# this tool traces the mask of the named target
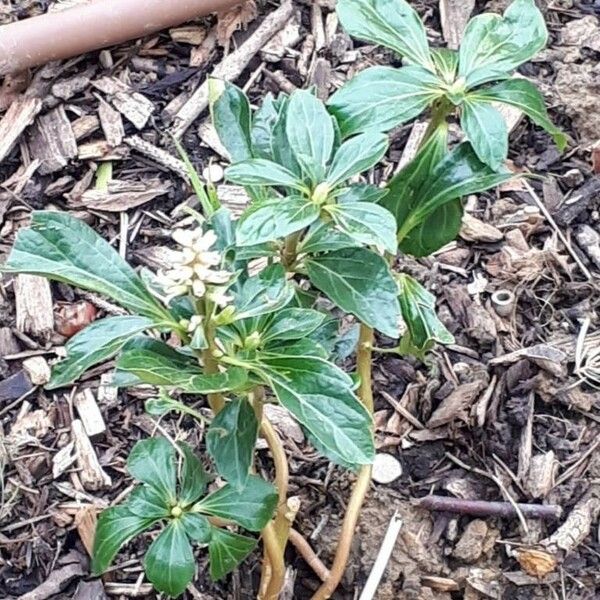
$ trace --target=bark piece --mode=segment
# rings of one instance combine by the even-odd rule
[[[89,556],[93,557],[93,551],[94,539],[97,521],[96,508],[92,506],[85,506],[78,511],[74,519],[76,527],[82,542]]]
[[[282,29],[269,40],[260,51],[261,59],[267,62],[277,63],[284,57],[288,49],[294,47],[300,40],[300,23],[298,13],[294,13]]]
[[[95,115],[83,115],[71,123],[73,133],[77,141],[78,141],[90,135],[100,128],[100,119]]]
[[[474,563],[480,558],[484,550],[484,543],[488,533],[488,527],[485,521],[480,519],[476,519],[468,523],[463,534],[459,540],[453,552],[453,556],[467,563]]]
[[[73,597],[73,600],[108,600],[102,581],[98,579],[91,581],[80,581]]]
[[[107,141],[111,146],[116,147],[120,145],[125,135],[122,119],[120,113],[114,109],[105,101],[101,99],[98,111],[99,118],[101,126]]]
[[[75,136],[63,105],[60,105],[55,109],[39,117],[31,131],[29,142],[29,147],[33,158],[41,161],[39,169],[39,174],[49,174],[63,169],[71,159],[76,157],[78,152]]]
[[[458,418],[466,418],[468,410],[473,404],[482,390],[486,388],[486,384],[480,380],[469,382],[470,383],[461,384],[445,398],[431,416],[427,424],[427,428],[435,428],[446,424]]]
[[[231,211],[234,216],[239,217],[247,207],[250,202],[250,199],[244,188],[236,185],[223,184],[218,186],[217,191],[222,204]]]
[[[73,403],[78,413],[86,433],[90,438],[106,432],[106,426],[100,410],[93,393],[88,387],[82,391],[76,394],[73,399]]]
[[[460,235],[464,240],[472,242],[483,242],[490,243],[497,242],[503,239],[504,235],[501,231],[492,225],[484,222],[468,213],[465,213],[462,220]]]
[[[23,132],[33,121],[42,108],[42,100],[36,97],[22,97],[13,102],[0,122],[0,162],[4,160],[20,137]]]
[[[102,468],[99,462],[93,446],[88,437],[81,421],[77,419],[71,423],[71,432],[77,454],[77,465],[81,482],[85,489],[94,491],[111,486],[112,480]]]
[[[254,33],[236,50],[224,58],[214,69],[212,77],[233,81],[241,74],[255,55],[287,22],[294,10],[291,0],[284,0],[279,8],[265,17]],[[176,138],[180,138],[195,120],[208,106],[208,81],[204,81],[177,113],[172,129],[172,133]]]
[[[525,486],[532,498],[545,498],[552,488],[554,484],[554,480],[557,468],[557,464],[554,452],[550,451],[543,454],[538,454],[532,457],[528,474],[525,482]]]
[[[536,344],[536,345],[518,350],[489,360],[489,365],[501,365],[512,364],[524,358],[529,360],[537,365],[541,368],[557,376],[561,376],[565,373],[567,356],[565,352],[549,344]]]
[[[34,386],[25,371],[21,370],[0,382],[0,402],[9,402],[17,399],[23,396],[32,390]]]
[[[122,145],[117,148],[112,148],[106,140],[99,140],[78,146],[78,158],[83,161],[92,160],[110,161],[117,160],[121,160],[127,157],[129,153],[128,149]]]
[[[43,356],[33,356],[23,361],[23,368],[26,372],[34,385],[44,385],[50,381],[51,375],[51,371],[47,361]]]
[[[445,39],[449,48],[454,49],[458,49],[465,29],[475,5],[475,0],[440,0],[439,4],[441,25],[444,39]]]
[[[18,274],[15,283],[16,326],[18,330],[31,335],[44,341],[48,341],[54,329],[54,318],[50,285],[48,280],[38,276],[23,274]]]
[[[0,358],[20,352],[20,347],[14,335],[9,327],[0,327]]]
[[[188,179],[187,169],[184,162],[173,156],[167,152],[145,140],[137,135],[127,137],[124,141],[126,144],[138,152],[154,160],[168,169],[176,173],[187,181]]]
[[[156,198],[169,192],[171,186],[167,183],[163,183],[158,180],[143,182],[120,181],[112,180],[109,184],[107,190],[89,189],[82,194],[79,200],[75,205],[93,209],[111,212],[122,212],[142,205]]]
[[[43,583],[28,593],[19,596],[18,600],[46,600],[60,593],[74,579],[83,577],[86,573],[80,563],[72,563],[51,572]]]

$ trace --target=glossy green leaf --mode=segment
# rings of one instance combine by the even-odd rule
[[[354,184],[342,189],[337,199],[338,203],[355,202],[379,202],[387,193],[387,189],[370,184]]]
[[[320,256],[307,259],[306,264],[310,281],[341,308],[347,312],[351,313],[368,325],[393,338],[398,337],[398,326],[400,311],[397,299],[397,287],[385,259],[372,251],[361,248],[339,250]]]
[[[348,234],[341,231],[335,227],[335,223],[331,222],[318,221],[310,227],[307,233],[302,240],[299,250],[303,253],[314,254],[347,248],[359,247],[363,244]]]
[[[280,94],[276,102],[278,110],[278,118],[273,127],[271,144],[273,157],[274,162],[284,165],[300,179],[304,180],[306,174],[297,160],[294,152],[287,138],[286,134],[289,111],[289,97]]]
[[[210,523],[206,517],[197,513],[186,512],[181,515],[180,520],[184,528],[186,533],[191,540],[202,544],[206,544],[210,541],[214,528]]]
[[[161,492],[156,489],[146,485],[137,485],[127,498],[126,506],[131,513],[140,517],[147,518],[166,518],[170,516],[170,505]]]
[[[272,484],[254,475],[250,475],[244,488],[240,490],[229,484],[210,494],[194,505],[193,511],[233,521],[251,531],[260,531],[268,523],[272,516],[278,501],[278,496],[276,490]]]
[[[180,460],[178,502],[185,507],[194,502],[205,493],[209,478],[207,473],[200,460],[189,445],[185,443],[179,443],[178,446],[184,457],[178,456]]]
[[[434,211],[408,233],[399,244],[399,248],[403,253],[418,257],[428,256],[457,238],[462,225],[463,212],[463,203],[460,197],[454,200],[444,204]]]
[[[142,383],[160,386],[176,387],[187,393],[208,394],[231,390],[241,387],[247,381],[243,370],[233,368],[220,373],[206,375],[199,365],[196,359],[186,356],[164,343],[150,338],[139,338],[131,341],[124,348],[117,362],[116,384],[130,386]]]
[[[449,85],[453,84],[455,80],[458,67],[458,52],[455,50],[447,48],[438,48],[432,51],[432,57],[435,67],[437,73],[443,81]]]
[[[368,130],[387,131],[418,116],[437,98],[443,94],[442,83],[437,76],[421,67],[413,65],[398,69],[380,66],[370,67],[359,73],[333,95],[328,102],[329,109],[337,119],[344,137]]]
[[[408,330],[401,343],[401,347],[412,348],[414,353],[421,357],[437,343],[446,344],[453,344],[455,339],[438,318],[435,309],[436,300],[435,296],[425,289],[421,284],[411,277],[405,274],[400,274],[398,279],[400,291],[399,296],[403,318]]]
[[[206,434],[207,451],[214,460],[218,473],[234,487],[239,491],[243,490],[247,483],[252,462],[259,426],[254,410],[246,399],[239,398],[230,401],[216,416],[212,422]]]
[[[155,491],[165,502],[175,503],[177,497],[176,482],[177,473],[176,466],[176,450],[166,438],[157,437],[138,441],[132,449],[127,460],[127,468],[132,477],[146,484]]]
[[[311,92],[304,90],[296,90],[291,94],[287,108],[286,129],[286,138],[297,161],[314,183],[322,181],[333,150],[335,134],[331,118],[323,102],[314,96]]]
[[[96,575],[100,575],[108,568],[123,545],[156,523],[159,519],[155,517],[143,517],[133,514],[125,504],[102,511],[98,519],[95,531],[91,570]]]
[[[162,592],[171,597],[175,597],[181,595],[192,580],[195,572],[195,563],[191,545],[183,524],[179,519],[175,519],[162,531],[149,547],[144,560],[144,568],[148,579],[158,591]]]
[[[261,338],[264,343],[276,341],[301,339],[310,334],[322,324],[325,319],[325,314],[315,310],[300,308],[287,308],[277,312],[262,333]]]
[[[479,159],[496,171],[506,160],[508,151],[508,130],[503,116],[491,104],[472,98],[466,98],[461,106],[461,126]]]
[[[74,381],[89,368],[111,358],[118,353],[128,340],[154,325],[154,321],[146,317],[136,316],[116,316],[105,318],[94,322],[71,338],[66,345],[67,358],[56,365],[52,371],[52,378],[45,388],[53,389],[65,386]]]
[[[278,198],[263,203],[244,214],[240,220],[236,230],[236,238],[239,246],[251,246],[285,237],[308,226],[319,218],[319,206],[299,196],[290,196],[285,198]]]
[[[274,160],[273,147],[273,141],[274,129],[279,117],[279,110],[272,94],[268,93],[264,98],[261,107],[255,112],[252,127],[250,133],[253,153],[255,157]]]
[[[294,293],[294,288],[287,279],[284,268],[279,264],[275,264],[264,269],[258,274],[247,279],[242,285],[240,291],[236,293],[234,303],[236,310],[236,316],[238,320],[270,313],[284,307],[292,300]]]
[[[365,202],[354,202],[328,206],[327,209],[337,227],[343,232],[364,245],[373,245],[384,248],[388,253],[395,254],[397,249],[396,232],[397,228],[395,218],[387,209],[377,204]]]
[[[251,538],[228,531],[224,529],[214,528],[209,544],[210,572],[211,580],[217,581],[235,569],[252,551],[256,546],[256,540]]]
[[[260,158],[256,158],[243,161],[230,166],[226,171],[226,177],[231,182],[247,186],[279,186],[291,188],[301,191],[305,191],[305,187],[301,180],[293,173],[284,167],[274,162]]]
[[[142,281],[135,272],[120,256],[115,250],[88,225],[64,212],[44,211],[37,211],[32,214],[31,228],[20,230],[5,266],[8,271],[35,274],[108,296],[124,307],[135,313],[163,321],[170,320],[170,315],[148,291]]]
[[[354,176],[366,171],[375,165],[384,157],[388,147],[388,139],[386,135],[375,132],[367,132],[353,137],[342,144],[335,154],[327,175],[326,180],[330,187],[334,188]]]
[[[525,79],[515,78],[502,81],[490,87],[481,89],[471,93],[466,97],[488,102],[500,102],[517,107],[530,118],[534,123],[547,131],[553,138],[558,147],[562,152],[567,146],[567,137],[550,121],[541,93],[533,83]]]
[[[418,14],[405,0],[337,0],[337,11],[341,24],[350,35],[369,42],[386,46],[397,52],[411,62],[419,64],[426,68],[433,69],[425,28]]]
[[[371,463],[374,457],[374,451],[372,435],[372,421],[368,412],[351,390],[353,381],[345,372],[322,358],[306,355],[270,355],[265,353],[259,356],[260,368],[280,402],[310,433],[316,447],[331,460],[345,466],[355,466]]]
[[[242,90],[229,82],[217,79],[209,79],[209,96],[212,121],[221,141],[228,152],[233,163],[238,162],[252,158],[251,141],[251,113],[249,101]]]
[[[543,16],[535,4],[534,0],[514,0],[508,7],[502,16],[486,12],[471,19],[466,28],[459,51],[459,77],[463,77],[469,89],[486,82],[503,78],[521,64],[529,60],[545,46],[548,36]]]

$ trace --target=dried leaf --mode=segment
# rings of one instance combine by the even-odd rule
[[[217,41],[222,46],[226,46],[234,32],[244,27],[256,18],[257,14],[257,9],[255,0],[248,0],[228,10],[217,13],[218,22],[217,27]]]
[[[532,549],[517,551],[517,559],[522,568],[528,575],[541,578],[554,571],[557,565],[557,559],[552,555],[543,551]]]

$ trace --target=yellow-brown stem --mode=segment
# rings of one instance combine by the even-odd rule
[[[283,550],[280,545],[275,528],[275,522],[271,521],[262,531],[262,538],[268,560],[268,567],[266,570],[268,573],[268,577],[263,577],[261,584],[261,591],[260,600],[277,600],[285,580],[285,567]]]
[[[326,581],[330,576],[330,572],[317,555],[307,541],[299,532],[292,528],[289,530],[289,540],[299,553],[322,581]]]
[[[354,485],[343,522],[339,542],[329,576],[319,588],[311,600],[324,600],[331,597],[340,582],[346,567],[351,548],[353,538],[362,505],[370,485],[372,469],[371,465],[365,465],[361,469]],[[374,335],[373,330],[365,325],[361,324],[357,356],[357,371],[360,377],[359,398],[372,415],[374,406],[372,388],[371,364]]]
[[[284,244],[284,247],[281,253],[281,260],[284,267],[288,270],[293,266],[296,261],[297,255],[297,246],[299,241],[302,234],[302,230],[292,234],[287,237]]]

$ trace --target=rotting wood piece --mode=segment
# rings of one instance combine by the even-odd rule
[[[31,335],[44,341],[48,341],[54,329],[54,319],[50,284],[48,280],[38,276],[23,274],[19,274],[15,280],[16,325],[18,330]]]
[[[77,454],[77,462],[78,472],[82,485],[87,490],[95,491],[105,487],[109,487],[112,483],[110,476],[103,470],[99,462],[93,446],[86,433],[83,424],[81,420],[75,419],[71,425],[71,432]]]
[[[42,102],[39,98],[33,97],[22,97],[13,102],[0,122],[0,162],[5,159],[23,132],[33,121],[42,108]]]

